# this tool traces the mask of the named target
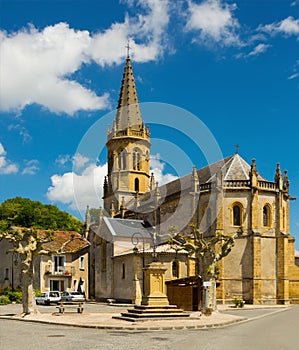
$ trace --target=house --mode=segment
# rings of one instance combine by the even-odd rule
[[[43,250],[48,252],[48,254],[42,254],[37,257],[34,264],[34,279],[33,284],[34,288],[42,291],[57,290],[61,291],[68,290],[79,290],[88,296],[88,260],[89,242],[78,233],[73,231],[53,231],[53,241],[43,244]],[[20,287],[20,279],[21,267],[20,258],[16,252],[8,252],[12,247],[11,243],[4,239],[0,242],[0,286],[5,287],[10,286],[14,288]],[[38,231],[43,233],[43,230]]]
[[[159,256],[159,260],[162,260],[167,270],[165,278],[168,280],[188,275],[188,253],[175,247],[166,244],[158,245],[153,250],[153,228],[145,222],[141,220],[102,217],[98,225],[94,224],[90,225],[89,232],[89,239],[91,243],[90,252],[92,257],[90,271],[90,286],[94,286],[94,290],[90,290],[90,295],[94,297],[98,300],[105,300],[110,299],[130,303],[140,304],[144,287],[144,281],[143,268],[153,260],[155,254]]]

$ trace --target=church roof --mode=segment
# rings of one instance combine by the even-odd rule
[[[120,92],[117,110],[116,121],[116,131],[124,130],[129,127],[140,126],[142,125],[142,120],[139,105],[134,76],[129,55],[126,60]]]
[[[225,159],[228,161],[225,161],[224,159],[224,163],[222,167],[223,175],[225,181],[234,180],[249,180],[250,178],[249,174],[251,170],[251,166],[237,153]],[[266,181],[262,176],[258,175],[258,180]],[[215,177],[215,172],[211,178]]]
[[[125,219],[105,217],[103,219],[108,227],[110,232],[113,236],[130,237],[135,233],[141,233],[142,237],[147,238],[151,238],[151,237],[150,233],[152,228],[148,225],[142,220]]]
[[[251,168],[251,166],[237,153],[228,157],[209,165],[197,170],[197,173],[199,184],[200,185],[213,182],[215,179],[217,171],[221,170],[223,177],[224,181],[241,180],[249,180],[249,176]],[[189,191],[192,183],[192,173],[191,173],[159,187],[159,190],[161,197],[165,198],[185,191]],[[140,197],[141,206],[145,202],[147,206],[150,201],[154,199],[153,192],[148,192]],[[258,174],[258,180],[267,181],[267,180]]]

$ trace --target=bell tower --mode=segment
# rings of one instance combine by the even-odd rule
[[[116,116],[111,130],[108,125],[106,146],[108,153],[108,173],[104,181],[104,208],[112,216],[116,215],[126,204],[139,194],[142,194],[149,191],[150,167],[150,131],[143,123],[140,111],[136,89],[134,76],[129,55],[129,46],[121,86]]]

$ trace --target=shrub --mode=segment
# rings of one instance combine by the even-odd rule
[[[1,296],[0,297],[0,305],[6,305],[11,303],[10,299],[7,297],[9,296],[3,295]]]
[[[20,291],[7,291],[9,292],[5,293],[12,303],[13,302],[18,303],[22,303],[22,292]]]
[[[37,297],[41,296],[41,291],[39,289],[35,289],[35,297]]]
[[[242,299],[235,298],[234,297],[233,302],[236,308],[238,307],[243,308],[245,303],[246,302]]]

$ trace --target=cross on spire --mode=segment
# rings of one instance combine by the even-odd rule
[[[239,152],[239,148],[241,147],[237,144],[235,145],[236,149],[236,154],[240,153]]]
[[[127,58],[131,57],[130,56],[130,51],[131,47],[129,45],[129,39],[126,46],[125,46],[127,50]]]

